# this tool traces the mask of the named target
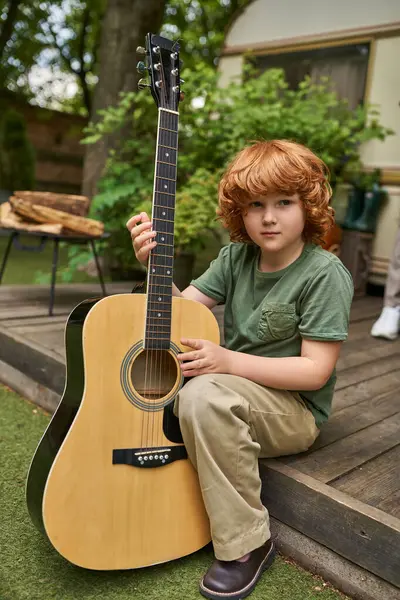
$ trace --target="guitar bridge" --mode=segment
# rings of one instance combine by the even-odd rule
[[[139,467],[140,468],[150,468],[161,467],[177,460],[186,459],[187,457],[187,452],[184,445],[177,445],[179,446],[148,448],[113,449],[112,464],[122,464]]]

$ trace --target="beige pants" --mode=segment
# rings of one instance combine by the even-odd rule
[[[389,268],[385,289],[384,305],[392,307],[400,306],[400,227],[397,234],[397,235]]]
[[[257,458],[273,457],[302,452],[310,447],[319,433],[312,414],[297,393],[268,388],[241,377],[224,374],[211,374],[193,377],[182,388],[175,402],[174,411],[179,418],[182,434],[189,457],[198,473],[203,498],[210,521],[213,544],[216,557],[221,560],[234,560],[260,546],[270,537],[269,516],[260,499],[261,487]]]

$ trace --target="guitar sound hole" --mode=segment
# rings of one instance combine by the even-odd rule
[[[149,400],[154,400],[162,398],[168,394],[174,388],[177,378],[177,365],[170,353],[166,350],[148,350],[144,349],[136,358],[131,367],[131,378],[132,384],[138,393],[143,397]]]

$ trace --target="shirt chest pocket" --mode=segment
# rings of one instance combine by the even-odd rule
[[[288,304],[265,302],[261,308],[261,314],[258,326],[257,334],[262,340],[271,341],[282,340],[291,337],[295,334],[298,320],[296,313],[295,303]]]

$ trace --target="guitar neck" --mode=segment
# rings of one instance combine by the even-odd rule
[[[157,245],[150,253],[148,266],[147,289],[147,305],[145,327],[144,347],[150,349],[168,349],[170,345],[174,248],[174,226],[177,170],[178,140],[178,131],[179,115],[177,111],[159,108],[159,112],[153,194],[152,218],[153,228],[157,233],[156,239]]]

